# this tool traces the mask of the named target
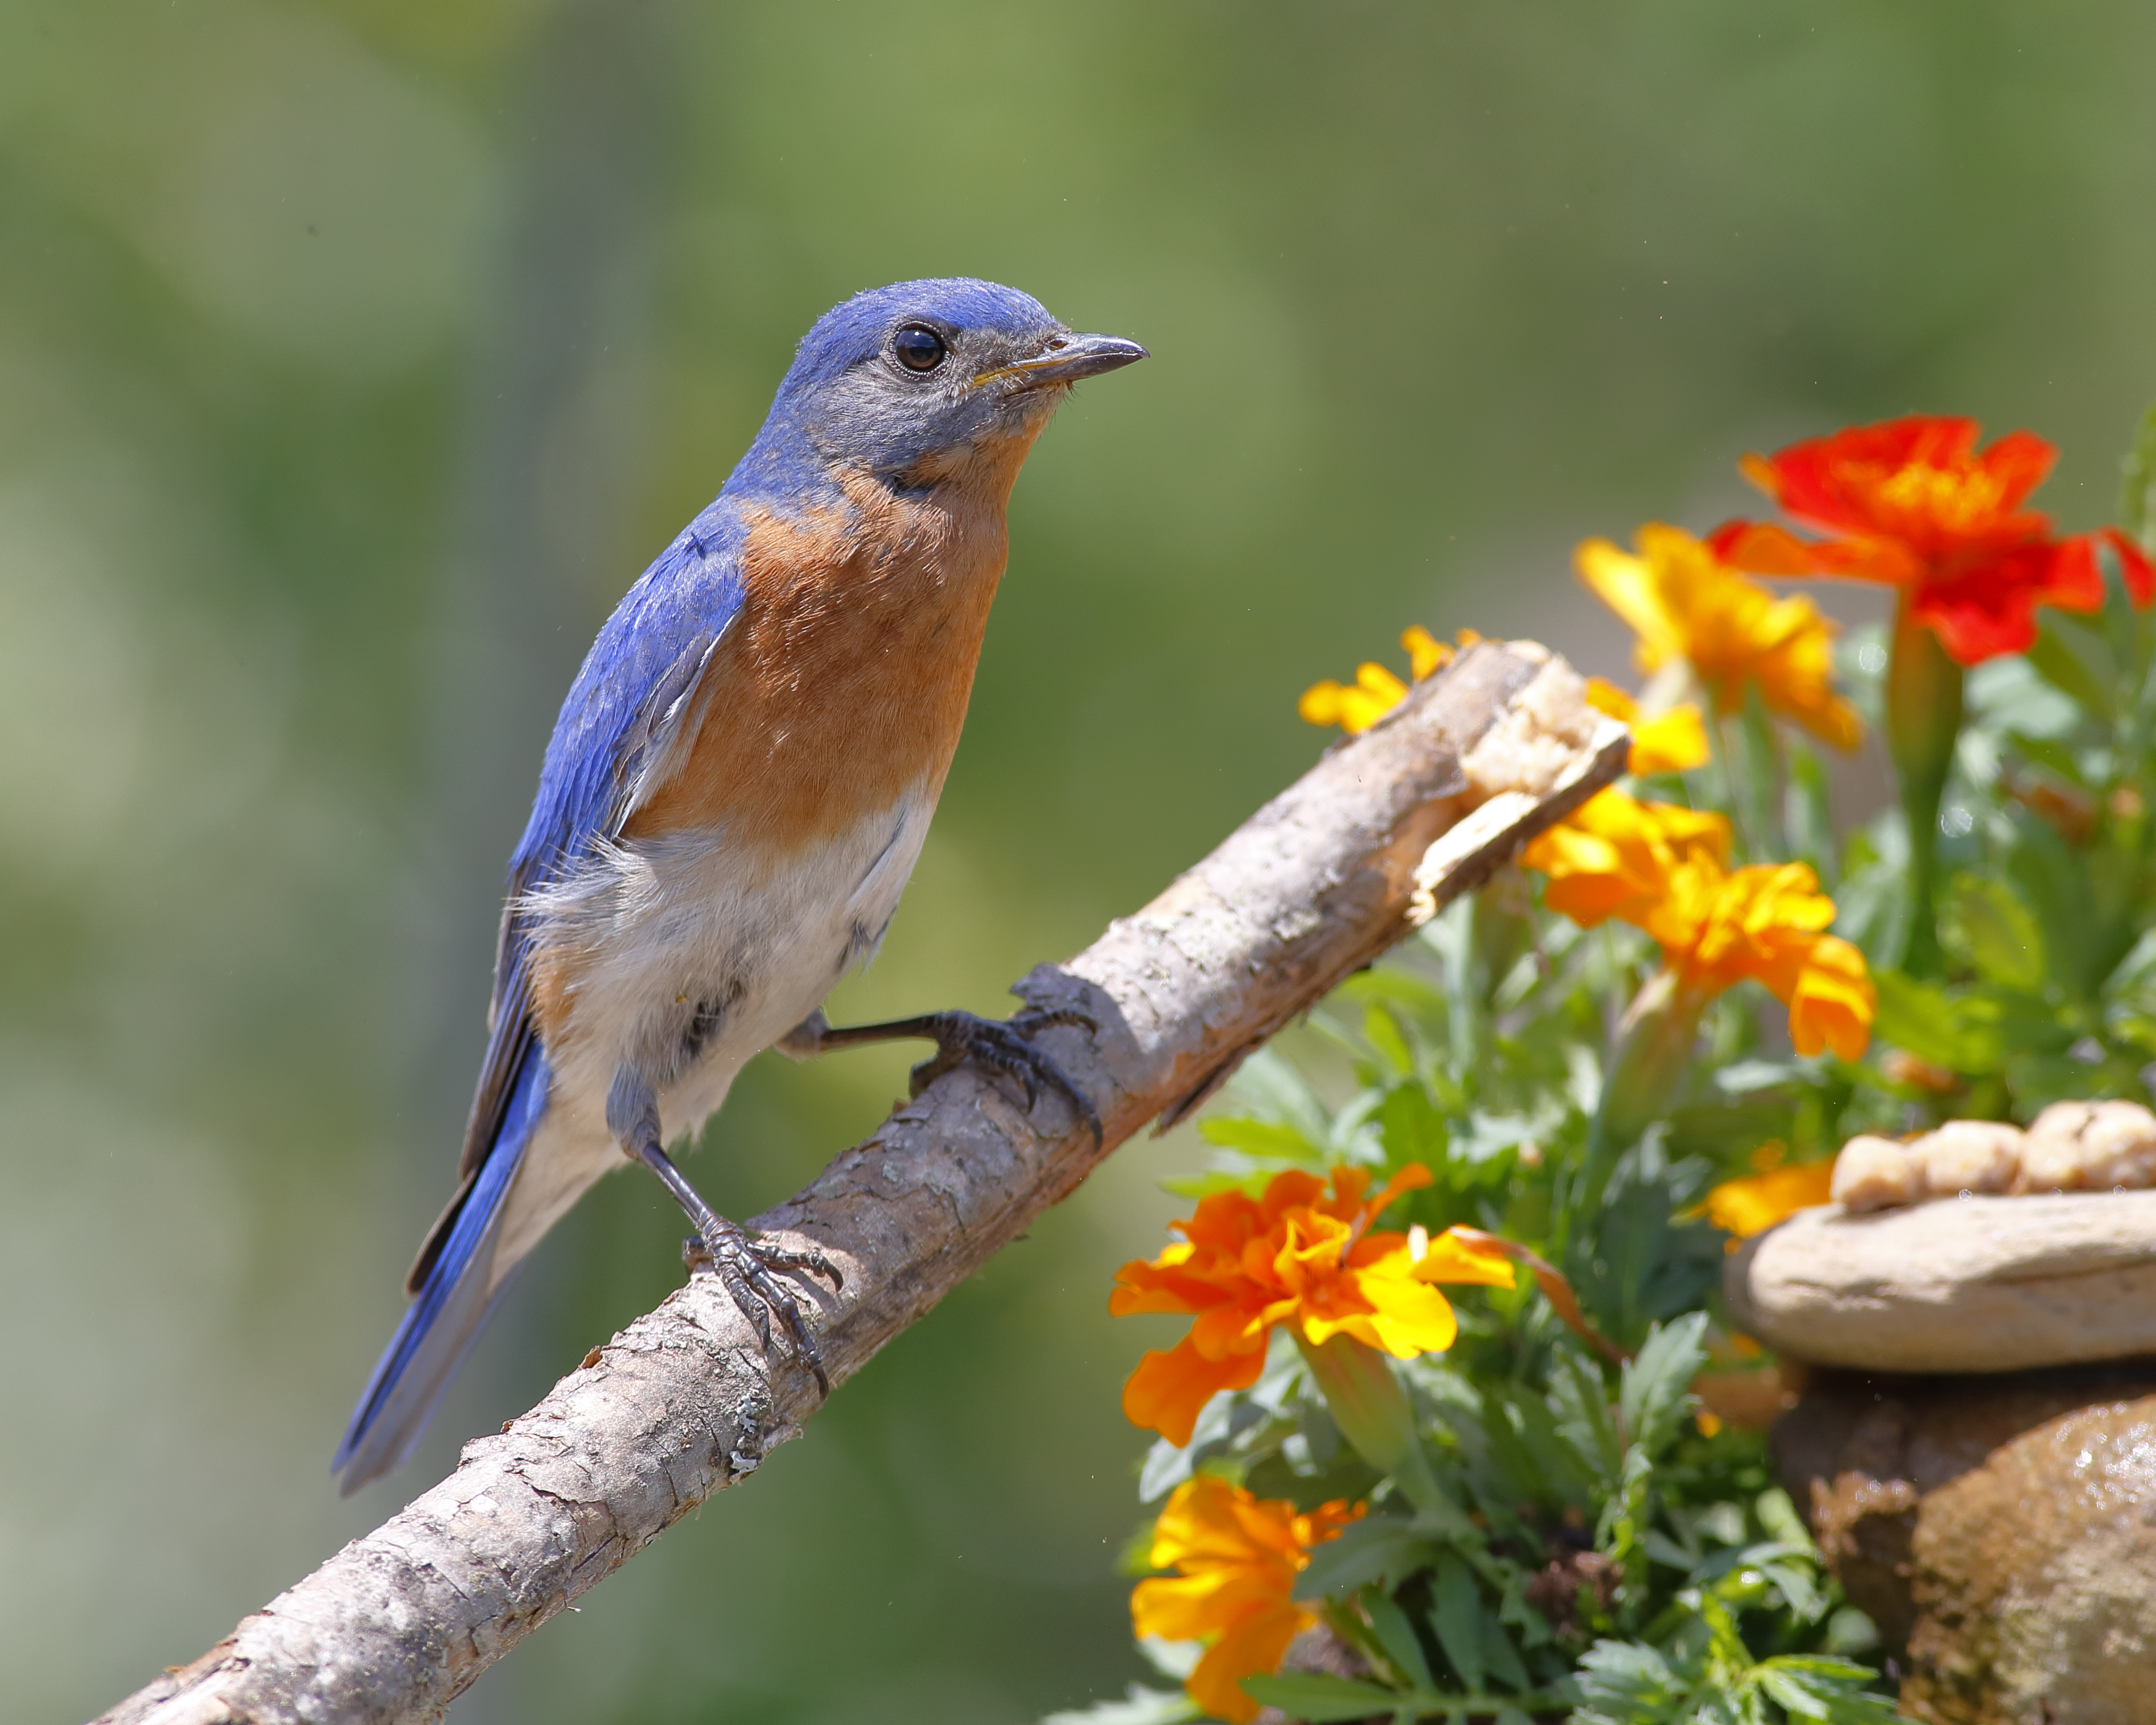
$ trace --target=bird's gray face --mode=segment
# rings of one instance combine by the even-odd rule
[[[1014,439],[1029,445],[1073,382],[1146,358],[1145,348],[1118,337],[1075,334],[1053,319],[1021,328],[961,323],[923,310],[895,317],[875,350],[821,386],[804,419],[805,429],[827,460],[865,469],[901,486],[932,485],[963,471],[971,459],[1008,451]]]

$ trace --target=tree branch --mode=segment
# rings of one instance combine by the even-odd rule
[[[843,1292],[803,1282],[821,1310],[813,1319],[834,1384],[850,1377],[1148,1122],[1183,1119],[1256,1046],[1623,770],[1626,733],[1584,706],[1578,675],[1532,643],[1478,644],[1362,737],[1338,746],[1159,897],[1063,967],[1040,966],[1013,991],[1035,1008],[1077,1007],[1099,1027],[1045,1031],[1045,1045],[1095,1103],[1106,1131],[1099,1147],[1061,1099],[1047,1095],[1030,1117],[998,1085],[968,1068],[946,1075],[754,1229],[818,1245],[844,1270]],[[767,1358],[716,1278],[698,1276],[585,1360],[527,1414],[465,1446],[456,1472],[239,1625],[228,1638],[104,1714],[98,1725],[346,1725],[434,1718],[490,1665],[715,1492],[747,1476],[816,1409],[813,1380],[782,1350]]]

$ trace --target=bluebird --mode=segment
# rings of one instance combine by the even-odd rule
[[[798,1357],[829,1385],[795,1298],[773,1272],[838,1273],[822,1255],[757,1240],[711,1209],[664,1148],[701,1127],[750,1057],[771,1046],[795,1057],[900,1036],[936,1042],[915,1084],[971,1058],[1023,1082],[1029,1108],[1050,1087],[1098,1134],[1091,1106],[1029,1037],[1075,1014],[1023,1013],[1006,1024],[953,1012],[839,1029],[826,1023],[820,1004],[843,974],[875,954],[916,862],[959,738],[989,607],[1007,562],[1007,498],[1030,447],[1074,382],[1147,357],[1133,341],[1073,332],[1026,294],[975,279],[905,282],[856,295],[824,316],[803,339],[759,434],[720,492],[641,575],[602,629],[567,697],[547,751],[530,820],[511,860],[485,1055],[465,1133],[459,1187],[422,1245],[408,1281],[410,1304],[361,1397],[332,1465],[346,1493],[402,1465],[521,1262],[578,1197],[608,1170],[634,1161],[656,1175],[691,1219],[690,1270],[717,1275],[768,1347],[776,1316]]]

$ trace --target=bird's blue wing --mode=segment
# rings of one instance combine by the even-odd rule
[[[467,1130],[459,1189],[426,1238],[407,1285],[414,1299],[377,1366],[332,1463],[346,1493],[402,1463],[516,1266],[495,1262],[502,1205],[545,1111],[551,1074],[531,1015],[529,931],[517,902],[525,893],[557,880],[619,830],[699,701],[701,673],[742,608],[738,516],[724,500],[705,511],[643,574],[603,626],[569,692],[549,745],[532,814],[511,863],[509,904],[501,927],[487,1050]]]
[[[524,1045],[531,1040],[527,935],[516,903],[524,893],[556,880],[589,854],[594,842],[617,837],[639,784],[688,714],[704,665],[742,608],[739,516],[722,501],[708,509],[667,548],[624,597],[597,638],[566,701],[548,747],[531,814],[512,860],[498,951],[489,1045],[467,1130],[462,1172],[468,1178],[490,1153]]]

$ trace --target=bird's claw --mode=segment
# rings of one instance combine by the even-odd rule
[[[683,1246],[684,1262],[690,1273],[716,1274],[768,1351],[772,1339],[770,1314],[778,1314],[799,1358],[812,1372],[824,1396],[829,1394],[829,1377],[796,1296],[776,1279],[773,1271],[804,1270],[829,1280],[835,1289],[844,1286],[842,1272],[821,1252],[813,1248],[798,1248],[751,1238],[738,1225],[717,1217],[718,1229],[688,1237]]]
[[[1050,1055],[1032,1045],[1030,1039],[1043,1029],[1066,1024],[1096,1032],[1098,1022],[1075,1008],[1023,1010],[1008,1021],[997,1021],[959,1010],[931,1014],[923,1021],[923,1031],[937,1043],[937,1054],[911,1069],[911,1093],[916,1097],[937,1077],[971,1059],[992,1070],[1015,1078],[1022,1086],[1029,1113],[1037,1103],[1044,1086],[1063,1096],[1090,1131],[1097,1148],[1105,1142],[1103,1127],[1095,1106]]]

